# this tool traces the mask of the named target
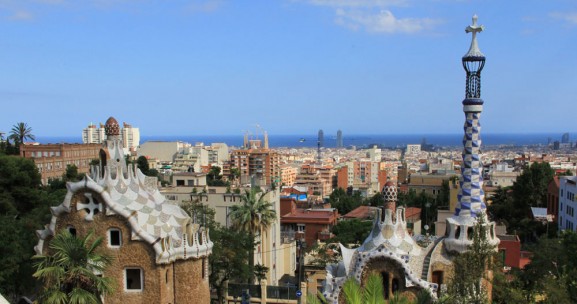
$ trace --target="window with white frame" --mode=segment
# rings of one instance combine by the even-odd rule
[[[143,289],[143,273],[142,269],[138,268],[125,268],[125,290],[128,291],[142,291]]]
[[[121,246],[122,242],[122,234],[120,229],[116,228],[110,228],[108,231],[108,243],[109,247],[117,248]]]
[[[297,224],[297,232],[304,232],[305,230],[305,224]]]

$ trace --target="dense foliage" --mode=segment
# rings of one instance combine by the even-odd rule
[[[338,222],[333,228],[332,233],[336,236],[330,241],[340,243],[346,246],[350,245],[355,247],[361,244],[368,236],[371,231],[373,224],[371,220],[349,219],[351,220],[343,220]]]
[[[49,207],[57,205],[63,201],[66,191],[63,183],[52,186],[42,187],[40,181],[40,174],[32,160],[11,156],[0,155],[0,266],[0,293],[12,299],[24,294],[29,294],[37,282],[32,278],[33,270],[31,258],[34,254],[33,246],[38,242],[35,232],[49,222],[51,217]]]
[[[209,279],[211,287],[215,288],[219,299],[219,303],[223,303],[224,299],[224,282],[228,281],[232,283],[244,283],[250,278],[249,257],[249,248],[254,248],[254,243],[247,233],[241,230],[224,227],[215,221],[215,210],[207,205],[200,203],[198,199],[188,202],[184,202],[182,206],[185,211],[198,223],[209,230],[210,238],[214,244],[212,253],[209,257],[210,271]],[[261,275],[264,269],[255,264],[255,277]]]
[[[483,283],[483,279],[491,280],[487,275],[487,270],[493,270],[493,261],[496,254],[496,250],[495,246],[490,244],[486,238],[487,226],[482,224],[486,222],[485,216],[482,214],[478,218],[473,230],[473,242],[465,253],[458,254],[453,261],[454,265],[454,276],[448,285],[447,300],[448,303],[471,303],[480,304],[488,302],[488,296],[486,288]]]
[[[207,174],[207,185],[210,186],[227,186],[231,185],[227,182],[223,180],[223,176],[221,174],[221,168],[217,166],[212,166]]]
[[[534,163],[530,166],[525,168],[514,184],[510,187],[498,189],[492,198],[492,202],[488,207],[488,211],[495,221],[501,222],[505,224],[510,234],[518,234],[523,241],[534,241],[549,228],[551,234],[555,234],[555,225],[545,226],[538,222],[532,220],[531,213],[531,207],[546,207],[547,197],[547,185],[553,180],[554,172],[548,163]]]
[[[256,188],[252,188],[249,190],[245,190],[245,193],[241,197],[241,204],[232,206],[229,216],[232,221],[234,228],[247,233],[252,243],[254,244],[257,236],[263,231],[266,231],[276,220],[276,212],[273,208],[273,205],[265,199],[266,193],[260,192],[260,189]],[[251,285],[254,280],[254,245],[247,248],[249,252],[249,267],[250,277],[248,281]]]

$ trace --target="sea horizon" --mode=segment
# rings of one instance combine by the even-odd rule
[[[441,147],[462,146],[463,133],[454,133],[450,134],[352,134],[343,136],[343,146],[348,147],[354,146],[360,148],[370,147],[374,145],[393,148],[405,146],[409,144],[428,144]],[[492,133],[482,134],[481,138],[485,146],[505,145],[510,146],[521,146],[546,145],[550,142],[559,141],[563,133],[552,132],[548,133]],[[243,143],[243,135],[158,135],[156,136],[141,136],[140,144],[150,141],[180,141],[194,144],[198,142],[202,142],[207,145],[223,142],[230,146],[240,147]],[[268,134],[270,148],[290,147],[294,148],[317,147],[317,134],[272,135]],[[37,136],[36,141],[42,144],[55,143],[82,143],[82,136]],[[323,147],[332,148],[336,147],[336,136],[325,134]],[[569,132],[571,143],[576,137],[576,133]],[[252,139],[263,139],[263,135],[248,137]]]

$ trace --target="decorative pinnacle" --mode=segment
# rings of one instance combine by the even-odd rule
[[[484,56],[479,49],[476,37],[476,34],[481,32],[485,29],[483,25],[477,25],[477,19],[479,18],[475,14],[472,18],[472,25],[470,25],[465,28],[465,32],[468,33],[472,32],[472,39],[469,51],[465,55],[464,57],[484,57]]]

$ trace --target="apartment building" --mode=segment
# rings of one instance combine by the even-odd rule
[[[20,156],[26,158],[32,159],[36,165],[41,175],[42,184],[46,185],[50,179],[61,179],[63,175],[66,171],[67,165],[75,165],[78,169],[79,174],[89,173],[90,169],[90,162],[95,159],[99,159],[99,152],[102,147],[102,144],[66,144],[23,144],[20,148]]]
[[[387,175],[384,163],[372,161],[349,161],[337,171],[337,186],[343,189],[350,187],[355,191],[360,191],[364,197],[371,196],[380,191],[382,187],[387,182]]]
[[[333,181],[337,171],[330,167],[323,166],[307,165],[302,165],[300,171],[296,177],[296,179],[293,184],[295,186],[306,188],[309,195],[316,195],[322,197],[329,196],[332,192],[334,185]]]
[[[129,124],[124,122],[121,130],[120,131],[121,138],[123,142],[123,147],[131,151],[135,151],[140,144],[140,135],[139,128],[136,128]],[[103,142],[107,139],[105,132],[105,126],[102,124],[97,125],[90,123],[82,132],[82,139],[84,144],[91,143],[97,143],[99,144]]]
[[[240,171],[240,180],[241,184],[254,184],[258,186],[269,186],[274,183],[278,184],[280,181],[280,169],[279,154],[275,151],[263,148],[259,148],[255,146],[257,148],[234,150],[231,155],[231,167],[237,167]]]
[[[296,167],[286,164],[280,166],[280,173],[281,185],[288,186],[288,187],[293,186],[293,185],[296,180],[297,175],[297,171],[298,171]]]
[[[558,226],[559,230],[570,230],[575,231],[577,227],[577,217],[575,211],[577,208],[577,203],[575,197],[577,190],[577,176],[563,176],[559,178],[559,198],[558,221]]]

